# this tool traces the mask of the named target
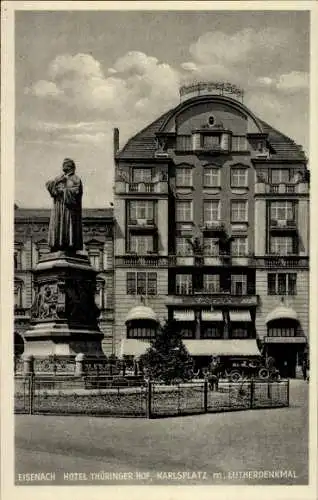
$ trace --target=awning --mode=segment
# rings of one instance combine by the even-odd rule
[[[145,353],[146,351],[150,346],[150,342],[136,339],[124,339],[121,341],[120,350],[120,356],[127,355],[133,355],[138,357],[139,356]]]
[[[155,313],[152,308],[145,306],[141,305],[135,307],[130,310],[126,318],[126,322],[128,322],[134,320],[148,320],[156,322],[158,322],[158,319]]]
[[[277,307],[268,314],[266,318],[266,323],[268,323],[271,321],[281,319],[289,319],[293,320],[298,321],[298,316],[295,310],[290,307],[288,307],[283,305]]]
[[[305,336],[291,337],[285,337],[279,336],[281,337],[264,337],[264,342],[267,344],[278,344],[276,343],[283,344],[307,344],[307,339]]]
[[[195,314],[193,310],[176,310],[173,312],[173,316],[174,320],[179,321],[194,321],[195,317]]]
[[[250,322],[251,320],[251,318],[250,311],[229,311],[230,321],[235,322]]]
[[[201,316],[202,321],[208,321],[223,322],[223,316],[222,311],[204,311],[203,309]]]
[[[204,355],[209,356],[213,355],[245,356],[259,356],[260,352],[257,346],[256,339],[216,339],[214,340],[185,340],[183,341],[190,354],[195,356]]]

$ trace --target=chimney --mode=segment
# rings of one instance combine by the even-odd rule
[[[118,128],[114,128],[113,131],[113,150],[114,158],[117,153],[119,149],[119,130]]]

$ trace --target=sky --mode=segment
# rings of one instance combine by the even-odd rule
[[[108,206],[113,198],[113,172],[114,168],[112,140],[114,126],[119,128],[121,147],[133,135],[163,113],[179,103],[179,86],[196,80],[225,81],[240,85],[245,91],[244,103],[258,116],[296,141],[308,154],[309,142],[309,13],[302,11],[177,11],[15,11],[15,131],[15,201],[21,207],[51,207],[51,201],[44,182],[60,173],[63,159],[70,156],[76,162],[77,172],[84,184],[83,206],[92,208]]]

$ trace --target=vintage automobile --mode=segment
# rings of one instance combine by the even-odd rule
[[[268,365],[264,358],[260,355],[255,357],[228,357],[220,359],[220,367],[219,374],[220,378],[225,378],[234,382],[242,379],[243,378],[257,378],[262,380],[275,379],[279,378],[279,373],[274,366]]]

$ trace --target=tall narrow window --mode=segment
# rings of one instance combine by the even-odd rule
[[[205,237],[204,240],[204,255],[209,256],[218,256],[219,254],[219,250],[218,241],[220,241],[216,238]]]
[[[232,200],[231,205],[231,221],[234,222],[247,222],[248,218],[247,201],[243,200]]]
[[[176,221],[179,222],[188,222],[192,221],[193,217],[192,216],[192,201],[188,200],[190,201],[177,201],[176,204]]]
[[[180,256],[188,256],[193,254],[192,247],[189,242],[188,238],[182,237],[177,237],[176,240],[176,254]]]
[[[207,201],[204,201],[204,222],[208,222],[219,221],[220,219],[220,201],[218,200],[211,200]]]
[[[22,289],[23,285],[22,281],[15,281],[14,284],[14,308],[22,308],[23,306],[23,300]]]
[[[207,293],[216,293],[220,292],[220,275],[216,274],[205,274],[203,278],[204,288],[204,292]]]
[[[231,294],[236,295],[246,295],[247,293],[247,276],[243,274],[239,274],[241,275],[232,275],[231,278]]]
[[[187,295],[192,294],[192,275],[183,274],[180,274],[176,275],[176,294],[179,295]]]
[[[205,187],[219,187],[220,185],[220,179],[221,169],[219,168],[205,167],[204,170],[204,176],[203,183]]]
[[[192,168],[188,167],[186,168],[178,167],[176,170],[176,185],[180,187],[191,187],[192,185]]]
[[[248,253],[247,242],[247,238],[245,237],[235,237],[232,242],[231,247],[231,251],[233,256],[246,256]]]
[[[248,186],[248,169],[243,167],[244,168],[232,167],[231,170],[231,187],[235,188],[246,187]]]

